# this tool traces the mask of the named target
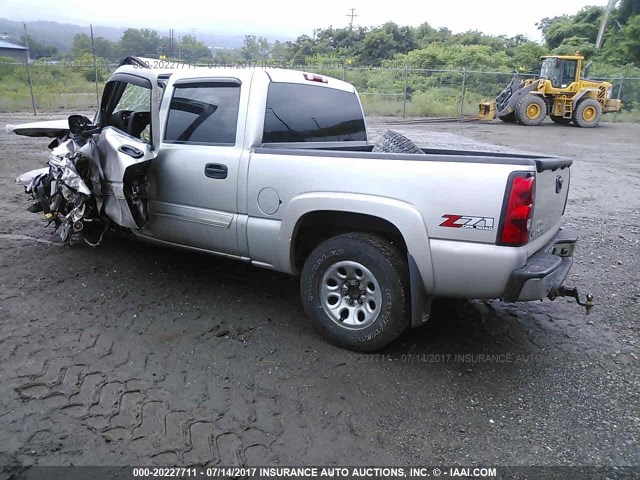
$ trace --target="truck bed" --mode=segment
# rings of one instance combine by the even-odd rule
[[[457,150],[426,148],[421,148],[425,155],[421,155],[409,153],[397,153],[373,152],[374,145],[354,146],[325,146],[321,147],[300,145],[283,147],[279,145],[267,144],[254,149],[256,153],[273,153],[274,148],[281,155],[301,155],[301,149],[306,156],[356,158],[384,159],[388,160],[450,162],[477,163],[506,164],[510,165],[535,166],[538,173],[547,170],[553,171],[572,166],[572,160],[563,158],[529,154],[464,150]]]

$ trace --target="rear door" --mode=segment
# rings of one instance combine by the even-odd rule
[[[167,86],[160,111],[161,125],[161,142],[158,156],[151,163],[148,175],[149,223],[145,233],[159,240],[227,254],[235,255],[239,253],[237,232],[238,194],[237,180],[246,112],[246,97],[241,94],[243,88],[248,88],[238,78],[214,77],[210,78],[172,78]]]

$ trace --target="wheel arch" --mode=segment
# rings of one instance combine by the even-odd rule
[[[423,318],[428,306],[428,294],[435,289],[435,281],[427,228],[421,214],[410,204],[389,198],[366,195],[337,193],[312,193],[299,196],[291,202],[284,215],[281,226],[281,237],[289,242],[282,242],[281,261],[287,264],[291,273],[298,274],[304,261],[313,248],[326,238],[348,231],[364,231],[381,234],[398,246],[406,257],[409,266],[412,298],[412,323],[415,327],[423,322]],[[319,236],[312,237],[319,231]]]
[[[396,246],[403,254],[407,255],[407,246],[401,231],[390,221],[381,217],[368,214],[343,210],[313,210],[304,214],[295,225],[291,243],[292,264],[296,272],[301,270],[305,260],[313,249],[323,241],[339,234],[354,231],[360,231],[380,234]]]
[[[574,111],[577,106],[578,102],[584,98],[593,98],[597,100],[598,89],[586,89],[582,89],[572,97],[572,107]]]

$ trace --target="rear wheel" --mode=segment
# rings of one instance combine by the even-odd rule
[[[526,95],[525,97],[518,101],[515,111],[517,120],[524,125],[531,126],[536,126],[542,124],[547,112],[547,107],[545,101],[540,97],[536,95]]]
[[[600,104],[597,100],[590,98],[585,98],[587,99],[580,100],[573,114],[573,121],[577,126],[585,128],[591,128],[597,126],[600,121],[602,114],[602,108]]]
[[[367,233],[348,233],[328,239],[315,248],[306,261],[301,276],[301,298],[306,312],[317,331],[331,343],[356,351],[372,351],[382,348],[397,338],[409,325],[409,304],[408,269],[406,259],[396,248],[383,237]]]
[[[550,117],[553,122],[560,125],[568,125],[572,120],[571,118],[567,118],[560,116],[551,115]]]

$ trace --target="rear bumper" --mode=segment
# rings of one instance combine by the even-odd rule
[[[572,255],[574,246],[578,239],[577,232],[569,230],[561,230],[540,250],[528,259],[526,265],[512,272],[510,276],[502,298],[508,302],[539,300],[554,294],[562,285],[573,263]]]

